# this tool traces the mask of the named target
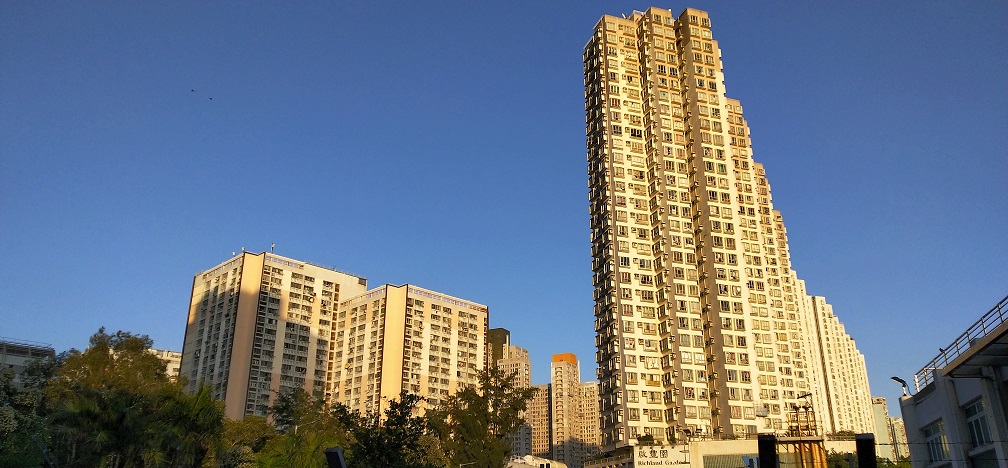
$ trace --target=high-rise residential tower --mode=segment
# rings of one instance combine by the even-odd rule
[[[388,400],[397,399],[404,390],[424,397],[423,408],[434,407],[466,385],[478,385],[478,373],[485,368],[487,348],[488,310],[486,306],[411,285],[385,285],[340,302],[333,320],[331,379],[328,396],[353,410],[382,412],[386,407]]]
[[[225,414],[231,419],[241,419],[246,415],[265,416],[272,394],[291,389],[300,389],[322,397],[327,390],[333,339],[333,323],[337,305],[341,299],[363,293],[366,289],[366,280],[360,277],[265,252],[256,254],[244,252],[194,277],[179,374],[187,379],[190,392],[202,383],[211,386],[215,398],[225,402]]]
[[[550,405],[550,419],[552,446],[552,455],[548,458],[565,463],[569,468],[582,468],[585,459],[599,453],[600,445],[598,402],[598,387],[596,382],[581,382],[580,367],[576,357],[572,352],[553,355],[551,364]]]
[[[531,426],[532,440],[532,455],[539,457],[548,458],[552,457],[553,441],[551,435],[551,422],[552,406],[550,384],[538,384],[533,386],[536,391],[529,403],[525,416],[525,421]]]
[[[666,9],[654,8],[621,16],[603,16],[584,50],[585,106],[597,354],[603,451],[633,445],[638,437],[650,435],[659,443],[698,434],[709,437],[741,437],[758,432],[785,432],[786,413],[792,404],[805,405],[811,390],[809,373],[821,371],[807,353],[805,297],[790,261],[786,233],[780,213],[773,208],[765,170],[754,158],[740,102],[726,97],[721,53],[706,12],[687,8],[678,18]]]
[[[510,344],[510,333],[507,329],[495,328],[488,331],[488,355],[492,364],[494,364],[506,375],[514,374],[515,378],[514,382],[517,388],[531,388],[531,364],[529,353],[526,349]],[[511,446],[510,455],[519,457],[533,454],[532,437],[533,439],[532,427],[529,423],[529,411],[525,410],[520,416],[526,419],[526,424],[522,425],[515,433],[509,435]]]
[[[804,307],[805,316],[812,325],[806,332],[809,360],[810,392],[822,432],[827,434],[844,431],[856,433],[875,432],[873,418],[873,403],[870,393],[865,359],[856,347],[854,340],[846,333],[844,326],[834,314],[832,307],[822,296],[807,296],[810,307]],[[876,433],[876,441],[881,440],[881,436]]]

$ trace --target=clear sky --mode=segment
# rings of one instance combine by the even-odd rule
[[[58,351],[83,346],[100,326],[151,335],[157,347],[180,350],[193,275],[243,249],[260,252],[276,242],[276,253],[364,276],[370,285],[411,283],[490,306],[492,327],[509,328],[514,342],[531,350],[534,382],[546,382],[551,353],[575,352],[582,361],[582,377],[591,380],[595,368],[581,52],[600,16],[647,8],[648,2],[62,2],[0,1],[0,336],[51,343]],[[784,214],[794,267],[812,294],[826,296],[866,357],[873,393],[895,400],[900,392],[889,376],[908,378],[1008,292],[1008,3],[1000,1],[944,2],[788,2],[661,3],[678,14],[687,6],[708,10],[724,57],[727,93],[741,101],[751,128],[755,158],[766,165],[775,207]]]

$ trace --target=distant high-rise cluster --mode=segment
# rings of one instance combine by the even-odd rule
[[[633,444],[646,435],[661,443],[696,435],[731,438],[763,432],[786,432],[788,411],[795,406],[813,406],[821,429],[870,430],[871,410],[864,360],[821,298],[810,299],[792,268],[782,215],[774,209],[764,167],[755,160],[740,102],[726,97],[721,54],[707,12],[688,8],[676,18],[668,10],[652,8],[622,16],[603,16],[584,50],[587,162],[591,224],[596,338],[603,450],[608,451]]]
[[[536,392],[522,415],[527,424],[516,433],[511,435],[511,455],[518,457],[530,455],[564,463],[567,467],[582,468],[585,459],[597,455],[600,449],[600,437],[598,403],[599,399],[597,382],[581,382],[579,362],[573,353],[554,354],[550,365],[550,384],[530,385],[531,363],[527,350],[510,344],[510,332],[502,327],[489,330],[490,354],[494,362],[503,371],[516,374],[516,382],[519,386],[536,388]]]
[[[301,390],[362,410],[382,411],[388,400],[397,398],[404,389],[424,397],[426,405],[435,406],[461,386],[477,384],[476,374],[486,366],[487,306],[410,285],[385,285],[368,291],[364,278],[265,252],[257,254],[245,252],[195,276],[179,374],[187,378],[191,391],[201,384],[210,385],[216,398],[225,401],[227,417],[240,419],[247,415],[265,416],[272,396],[280,391]]]

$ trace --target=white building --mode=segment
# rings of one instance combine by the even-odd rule
[[[904,394],[900,402],[913,467],[988,468],[1008,466],[1008,417],[1005,410],[1006,389],[1008,385],[1008,297],[1005,297],[915,375],[912,383],[904,387]]]

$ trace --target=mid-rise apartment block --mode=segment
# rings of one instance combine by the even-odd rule
[[[194,276],[179,375],[186,376],[190,392],[202,384],[210,385],[215,398],[225,401],[225,416],[239,420],[247,415],[265,416],[272,396],[281,391],[302,390],[321,397],[325,395],[330,378],[335,315],[339,301],[366,292],[366,282],[364,278],[266,252],[258,253],[244,252]]]
[[[238,420],[247,415],[266,415],[272,396],[282,391],[301,391],[363,411],[384,411],[389,400],[397,399],[404,390],[424,397],[425,407],[434,407],[463,386],[478,384],[477,373],[485,368],[487,349],[488,307],[411,285],[385,285],[368,291],[365,278],[265,252],[256,254],[244,252],[195,276],[179,373],[187,378],[190,392],[202,384],[210,385],[216,398],[224,401],[227,417]]]
[[[20,377],[27,365],[36,360],[55,358],[56,353],[53,347],[48,344],[8,338],[0,338],[0,369],[9,369],[14,373],[14,377],[12,381],[13,385],[21,385]]]
[[[177,379],[180,371],[182,353],[180,352],[170,350],[150,349],[149,352],[162,360],[166,365],[166,373],[173,381]]]
[[[638,437],[649,436],[659,443],[685,439],[686,434],[715,438],[745,437],[760,432],[785,433],[789,407],[807,405],[815,382],[826,379],[819,356],[810,355],[805,292],[792,268],[784,222],[773,204],[765,168],[756,160],[740,101],[727,97],[721,52],[707,12],[689,8],[677,16],[664,9],[652,8],[620,16],[603,16],[584,49],[587,164],[593,262],[594,307],[603,451],[607,452],[635,444]]]
[[[485,368],[487,352],[488,308],[484,305],[407,284],[399,286],[385,285],[341,301],[335,316],[332,337],[331,384],[327,392],[332,399],[360,411],[383,411],[388,400],[396,399],[404,391],[423,396],[425,409],[434,407],[465,386],[478,385],[478,373]]]

